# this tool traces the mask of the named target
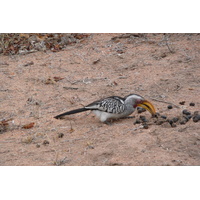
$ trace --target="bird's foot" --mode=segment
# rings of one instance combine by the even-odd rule
[[[113,125],[111,124],[113,123],[107,121],[105,122],[103,123],[110,126]]]
[[[104,124],[111,126],[113,121],[114,120],[108,120],[110,121],[105,121]]]

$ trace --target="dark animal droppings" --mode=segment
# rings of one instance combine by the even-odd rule
[[[182,111],[183,114],[187,115],[191,115],[191,111],[190,113],[189,111],[185,109],[185,110]]]
[[[145,116],[141,115],[140,118],[143,122],[148,122],[148,121]]]
[[[144,129],[148,129],[149,128],[147,124],[143,124],[143,127]]]
[[[182,120],[181,119],[180,124],[182,124],[182,125],[187,123],[187,121],[186,120]]]
[[[185,101],[183,101],[179,102],[180,105],[184,105],[185,103]]]
[[[168,120],[168,121],[170,124],[171,126],[173,124],[173,120]]]
[[[167,119],[167,116],[163,115],[159,116],[164,119]]]
[[[137,107],[138,114],[139,113],[141,113],[146,111],[147,110],[141,107]]]
[[[193,118],[193,122],[197,122],[200,121],[200,115],[195,115]]]
[[[136,124],[140,124],[142,122],[140,120],[136,119],[137,120],[133,123]]]
[[[176,127],[177,126],[174,122],[173,124],[172,122],[171,127]]]
[[[175,117],[171,120],[175,123],[179,120],[179,118]]]
[[[189,121],[192,117],[192,115],[187,115],[183,117],[187,120],[185,121]]]
[[[58,133],[58,137],[61,138],[65,135],[62,133]]]
[[[170,105],[166,108],[171,109],[173,108],[172,105]]]

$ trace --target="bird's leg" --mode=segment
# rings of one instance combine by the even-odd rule
[[[125,116],[127,117],[123,117],[123,119],[135,118],[135,116]]]

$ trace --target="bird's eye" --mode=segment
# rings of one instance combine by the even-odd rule
[[[142,100],[141,99],[137,99],[136,102],[136,104],[138,104],[142,103]]]
[[[140,99],[136,99],[135,102],[134,106],[133,106],[135,109],[138,105],[139,104],[140,104],[144,101]]]
[[[135,100],[135,104],[133,106],[135,109],[139,103],[140,105],[140,100]]]

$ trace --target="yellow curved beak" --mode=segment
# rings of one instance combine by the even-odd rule
[[[154,107],[153,104],[146,100],[143,101],[143,102],[137,105],[137,107],[141,107],[147,110],[153,115],[155,115],[156,112]]]

